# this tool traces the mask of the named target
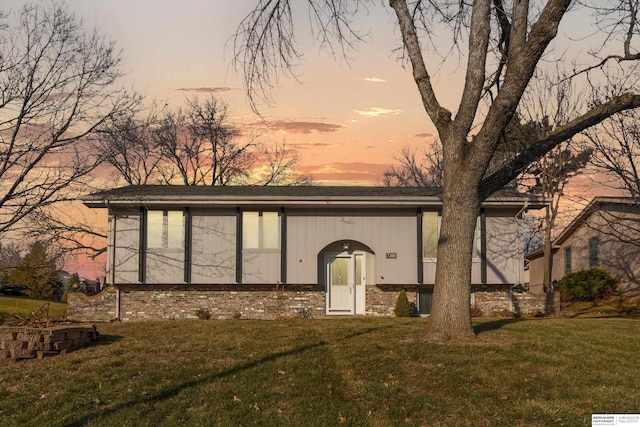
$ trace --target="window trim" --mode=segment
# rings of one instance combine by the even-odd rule
[[[423,211],[422,214],[421,230],[422,260],[424,262],[437,262],[437,245],[439,241],[440,233],[441,229],[442,215],[440,211],[435,211]],[[428,252],[425,247],[425,233],[427,229],[425,222],[429,213],[437,213],[437,223],[435,257],[426,256],[427,252]],[[482,237],[483,227],[482,215],[479,215],[476,219],[476,225],[474,231],[472,257],[472,263],[478,263],[482,262],[483,256],[483,241]]]
[[[242,223],[242,235],[240,236],[241,250],[248,252],[280,252],[282,247],[282,216],[280,211],[276,210],[242,210],[240,219]],[[258,214],[257,230],[258,234],[256,247],[247,247],[246,233],[248,229],[245,214]],[[272,235],[268,236],[265,232],[265,223],[269,224],[268,220],[265,220],[265,213],[275,215],[274,222],[277,228],[277,229],[269,231]],[[266,240],[275,238],[276,242],[276,247],[265,247],[265,243],[272,240]]]
[[[186,227],[185,214],[185,210],[165,209],[147,209],[145,221],[145,249],[150,252],[159,251],[184,251],[186,246],[185,231]],[[149,214],[153,212],[162,212],[162,217],[161,230],[159,236],[162,244],[152,246],[148,243],[152,240],[149,235],[152,231],[156,232],[158,230],[153,230],[149,223]],[[178,214],[179,212],[180,224],[180,230],[170,229],[170,218],[178,218]],[[180,242],[179,246],[170,246],[170,243],[176,241],[178,237]],[[172,215],[169,213],[175,213]]]

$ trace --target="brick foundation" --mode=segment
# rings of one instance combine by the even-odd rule
[[[67,319],[89,322],[109,321],[118,317],[122,320],[194,319],[198,317],[197,311],[208,312],[212,319],[266,319],[325,316],[326,310],[326,292],[317,286],[291,286],[287,287],[234,285],[222,286],[189,286],[181,285],[169,286],[130,285],[116,287],[110,286],[97,295],[90,297],[75,293],[68,295]],[[552,314],[558,312],[559,302],[558,295],[541,297],[528,293],[510,292],[509,286],[474,286],[473,308],[486,317],[509,312],[518,315]],[[404,289],[410,302],[417,304],[418,286],[399,286],[367,286],[365,314],[371,316],[392,316],[399,292]],[[116,308],[119,300],[119,314]]]
[[[120,294],[120,320],[176,319],[197,318],[197,309],[209,311],[212,319],[246,318],[251,319],[269,319],[299,317],[306,315],[315,316],[324,315],[325,309],[324,292],[314,291],[267,290],[213,290],[182,287],[178,288],[122,290]]]
[[[374,316],[394,316],[394,310],[400,290],[405,290],[409,301],[411,303],[417,304],[417,288],[411,286],[402,288],[391,288],[383,289],[377,286],[367,286],[366,293],[366,314]]]
[[[514,315],[519,316],[549,315],[559,313],[560,309],[560,294],[556,293],[539,295],[528,292],[519,292],[511,291],[510,287],[485,285],[485,286],[474,285],[472,289],[473,291],[473,300],[472,307],[479,315],[486,316],[502,315],[509,312]]]
[[[116,318],[116,298],[117,292],[115,286],[108,286],[99,293],[93,296],[86,296],[84,293],[74,292],[69,293],[67,299],[67,313],[66,317],[71,320],[87,322],[108,322]]]

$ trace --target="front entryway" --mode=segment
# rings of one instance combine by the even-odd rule
[[[349,252],[346,251],[338,253],[327,253],[325,257],[327,288],[327,314],[340,314],[344,315],[365,314],[365,288],[366,280],[365,275],[366,269],[365,265],[366,259],[366,254],[361,251],[357,251]]]

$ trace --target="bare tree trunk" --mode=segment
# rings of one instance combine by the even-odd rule
[[[433,337],[440,340],[457,339],[466,339],[474,337],[470,313],[470,290],[472,259],[473,242],[476,223],[480,207],[480,201],[476,185],[472,185],[466,180],[458,180],[449,184],[444,191],[444,199],[440,235],[438,246],[436,274],[432,318],[431,333]]]

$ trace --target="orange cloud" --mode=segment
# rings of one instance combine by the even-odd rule
[[[176,91],[196,93],[216,93],[234,91],[239,91],[243,88],[220,87],[199,87],[195,88],[178,88],[174,90]]]
[[[435,135],[431,133],[423,132],[425,133],[420,133],[413,135],[413,137],[418,138],[427,138],[434,137]]]

